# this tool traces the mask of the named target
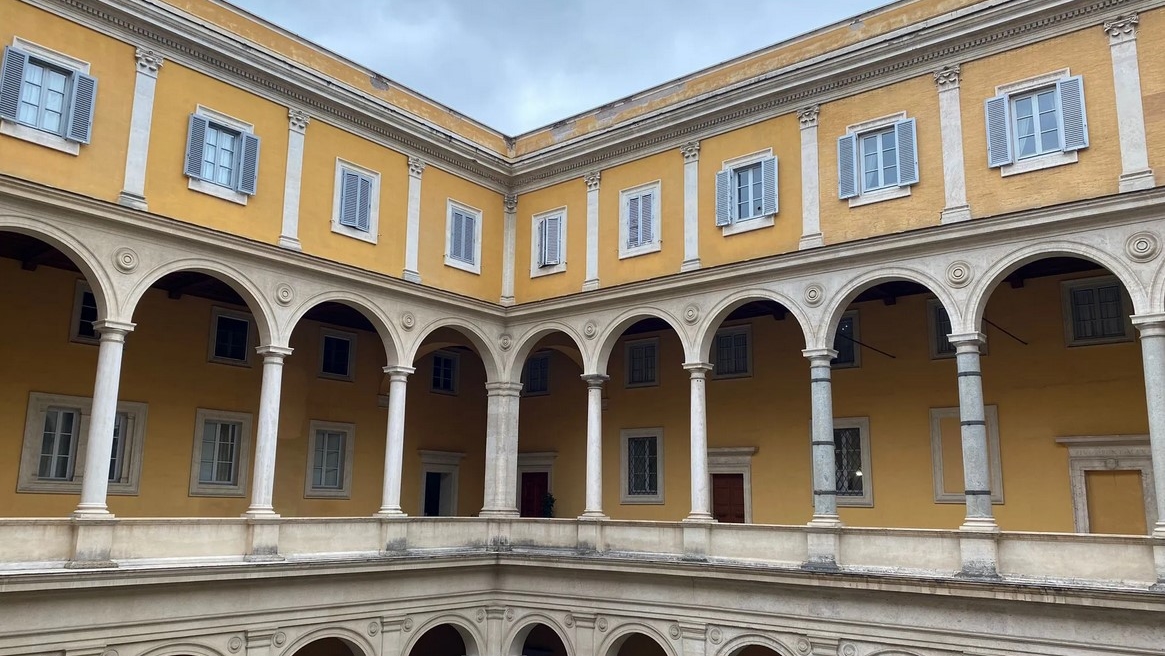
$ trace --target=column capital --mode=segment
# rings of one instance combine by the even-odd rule
[[[164,59],[162,55],[153,49],[137,47],[135,51],[136,68],[137,72],[152,77],[156,78],[160,69],[164,63]]]
[[[409,176],[420,179],[423,172],[427,165],[425,161],[418,157],[410,156],[408,159]]]
[[[948,341],[960,351],[973,348],[975,352],[978,352],[980,347],[986,343],[986,335],[980,332],[970,332],[966,333],[952,333],[948,335]]]
[[[689,372],[692,379],[702,379],[714,368],[713,364],[705,362],[690,362],[682,364],[683,368]]]
[[[1165,313],[1152,313],[1148,314],[1132,315],[1130,318],[1132,323],[1140,333],[1142,337],[1153,336],[1161,336],[1165,335]]]
[[[699,158],[700,142],[692,140],[681,145],[680,150],[685,163],[690,162],[698,161]]]
[[[601,176],[599,171],[591,171],[584,175],[583,179],[588,191],[596,191],[599,189],[600,179]]]
[[[503,199],[505,213],[511,214],[516,213],[518,202],[518,194],[506,194]]]
[[[1134,13],[1118,16],[1118,17],[1103,24],[1103,28],[1109,38],[1110,46],[1114,46],[1128,41],[1132,41],[1136,39],[1139,22],[1139,15]]]
[[[822,364],[829,365],[833,359],[837,357],[838,352],[834,349],[830,348],[813,348],[802,350],[803,356],[809,360],[811,364],[815,365]]]
[[[488,382],[484,384],[487,391],[487,396],[518,396],[524,385],[520,382],[499,381],[497,382]]]
[[[289,108],[288,112],[289,126],[289,131],[305,134],[306,128],[310,121],[310,115],[306,112],[300,109],[294,108]]]
[[[798,111],[798,117],[801,129],[816,128],[818,124],[819,105],[812,105]]]
[[[956,64],[943,67],[933,73],[935,83],[940,92],[958,89],[960,85],[961,73],[961,69],[960,65]]]
[[[605,374],[593,373],[591,374],[582,374],[580,377],[583,381],[587,383],[588,388],[600,388],[611,378]]]
[[[277,359],[281,362],[286,357],[292,354],[293,349],[289,347],[278,346],[274,345],[262,345],[255,348],[256,353],[261,356],[266,360],[273,359]]]
[[[415,371],[414,367],[399,365],[392,365],[383,367],[383,372],[389,375],[390,379],[394,380],[398,378],[405,379]]]
[[[131,322],[104,319],[92,322],[94,330],[100,334],[100,338],[104,340],[107,339],[123,341],[126,335],[135,329],[136,324]]]

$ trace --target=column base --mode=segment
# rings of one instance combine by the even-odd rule
[[[609,519],[610,518],[600,510],[588,510],[578,517],[579,520],[586,521],[597,521]]]
[[[1122,193],[1140,190],[1149,189],[1156,186],[1154,173],[1151,168],[1145,170],[1122,174],[1119,179],[1118,189]]]
[[[123,190],[119,194],[117,201],[119,205],[142,211],[148,211],[148,206],[144,196],[131,192]]]
[[[810,522],[806,528],[807,561],[802,565],[803,569],[822,571],[835,571],[839,569],[840,537],[841,522],[834,517],[832,524]],[[823,522],[834,516],[819,516]]]
[[[940,224],[945,225],[967,221],[972,218],[969,205],[962,205],[960,206],[949,207],[942,209],[940,216]]]
[[[987,533],[998,533],[1000,530],[993,517],[967,517],[959,528],[960,531]]]
[[[65,566],[71,569],[106,568],[118,567],[111,557],[116,524],[111,515],[97,517],[91,516],[85,519],[77,519],[74,514],[72,550],[69,560]]]
[[[285,235],[281,235],[278,240],[278,246],[290,250],[297,251],[302,251],[301,243],[297,238]]]
[[[713,515],[707,512],[701,511],[699,512],[693,512],[683,519],[682,522],[699,522],[708,523],[717,521]]]
[[[807,527],[814,528],[821,528],[832,529],[841,528],[843,525],[838,515],[833,514],[823,515],[819,515],[815,514],[807,525]]]
[[[405,281],[413,283],[420,284],[422,280],[420,275],[418,272],[407,269],[405,269],[402,274],[402,277]]]
[[[822,232],[803,235],[800,239],[799,244],[799,250],[803,250],[821,247],[825,246]]]
[[[687,272],[697,270],[701,268],[701,262],[699,258],[694,258],[696,259],[684,260],[682,263],[680,269],[681,272]]]
[[[75,519],[88,520],[115,519],[114,515],[108,511],[106,504],[87,504],[81,503],[73,512],[71,516]]]
[[[405,518],[409,516],[399,508],[381,508],[378,512],[374,514],[374,517],[392,519]]]
[[[478,517],[485,518],[507,519],[518,518],[521,516],[517,509],[483,509],[478,513]]]
[[[599,288],[599,279],[593,279],[591,280],[585,280],[582,287],[582,291],[593,291]]]
[[[960,536],[961,576],[975,578],[985,578],[996,579],[1000,578],[998,571],[998,532],[967,530]]]
[[[274,512],[273,507],[251,507],[239,517],[246,519],[279,519],[280,515]]]

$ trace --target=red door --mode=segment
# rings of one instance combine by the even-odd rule
[[[523,472],[521,478],[520,515],[524,517],[542,517],[545,498],[549,491],[547,472]]]
[[[743,474],[712,474],[713,514],[719,522],[728,523],[745,523],[745,513]]]

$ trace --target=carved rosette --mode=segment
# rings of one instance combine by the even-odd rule
[[[1135,40],[1139,23],[1139,16],[1134,13],[1120,16],[1113,20],[1104,22],[1104,29],[1109,37],[1110,45],[1116,45],[1131,40]]]
[[[961,75],[961,68],[958,64],[950,66],[945,66],[941,69],[933,73],[934,80],[940,92],[959,88]]]
[[[276,287],[275,294],[276,301],[281,305],[287,306],[294,300],[295,294],[294,289],[287,283],[281,283]]]
[[[128,247],[122,247],[115,252],[113,260],[116,268],[123,273],[129,273],[135,270],[139,263],[139,258],[137,252]]]
[[[564,625],[569,628],[574,626],[575,621],[573,616],[571,613],[567,613],[564,618]]]
[[[681,630],[679,624],[674,623],[669,626],[669,634],[672,639],[678,639],[681,634]]]
[[[821,285],[814,283],[807,286],[803,296],[805,303],[811,307],[817,307],[824,301],[824,290]]]
[[[426,166],[425,161],[418,157],[410,156],[408,159],[408,163],[409,175],[415,177],[420,178]]]
[[[412,330],[416,324],[416,320],[414,315],[410,312],[406,312],[401,315],[400,323],[402,327],[406,330]]]
[[[512,336],[507,333],[500,335],[499,344],[500,348],[504,351],[508,351],[513,345],[513,340]]]
[[[817,127],[818,123],[819,109],[820,111],[819,105],[815,105],[802,109],[798,113],[798,117],[801,129]]]
[[[1147,262],[1156,258],[1161,253],[1161,243],[1156,233],[1146,231],[1136,233],[1130,237],[1126,242],[1126,253],[1130,259],[1139,262]]]
[[[700,144],[698,141],[690,141],[685,143],[680,147],[680,151],[683,157],[684,162],[697,161],[699,156]]]
[[[946,268],[946,274],[947,282],[954,287],[959,288],[964,287],[973,280],[973,271],[971,265],[964,261],[954,261]]]
[[[272,642],[277,646],[281,646],[286,643],[287,637],[285,633],[281,631],[274,633],[272,638]]]
[[[802,637],[797,640],[796,645],[796,649],[798,653],[804,654],[808,654],[811,649],[811,645],[808,639]]]
[[[403,621],[402,625],[404,632],[410,632],[415,624],[411,618],[406,617]]]
[[[301,133],[305,132],[306,128],[310,121],[310,115],[306,112],[302,110],[294,108],[290,108],[288,112],[289,124],[289,130]]]
[[[694,304],[690,304],[685,307],[683,314],[684,321],[689,324],[694,324],[699,320],[700,316],[699,307]]]
[[[513,608],[506,608],[505,613],[505,620],[512,622],[514,618],[515,614]]]
[[[486,610],[483,608],[479,608],[476,613],[476,620],[479,624],[484,622],[486,618]]]
[[[108,650],[103,651],[102,656],[119,656],[117,651],[113,649],[108,649]]]
[[[515,194],[506,194],[504,197],[504,212],[512,214],[516,212],[518,201],[518,196]]]
[[[591,339],[595,338],[597,334],[597,328],[596,324],[592,321],[588,321],[583,328],[583,333],[586,338]]]
[[[235,653],[239,652],[242,648],[244,644],[243,639],[238,636],[234,636],[229,640],[227,645],[228,649],[231,653]]]
[[[856,656],[856,652],[857,650],[855,645],[851,643],[844,643],[842,646],[840,651],[842,656]]]
[[[164,59],[162,55],[156,51],[152,49],[138,47],[135,51],[135,57],[137,69],[140,72],[156,78],[159,70],[164,64]]]
[[[380,632],[381,624],[378,620],[374,620],[369,623],[367,630],[369,636],[375,636]]]
[[[608,627],[608,620],[604,617],[599,617],[596,621],[596,626],[601,632],[605,632]]]
[[[585,174],[583,178],[588,191],[593,191],[598,190],[600,181],[600,171],[593,171]]]

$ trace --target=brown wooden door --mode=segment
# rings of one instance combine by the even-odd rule
[[[745,507],[743,474],[712,474],[712,481],[713,513],[717,521],[725,523],[745,523]]]
[[[520,515],[524,517],[542,517],[545,498],[549,490],[547,472],[523,472],[521,480]]]

